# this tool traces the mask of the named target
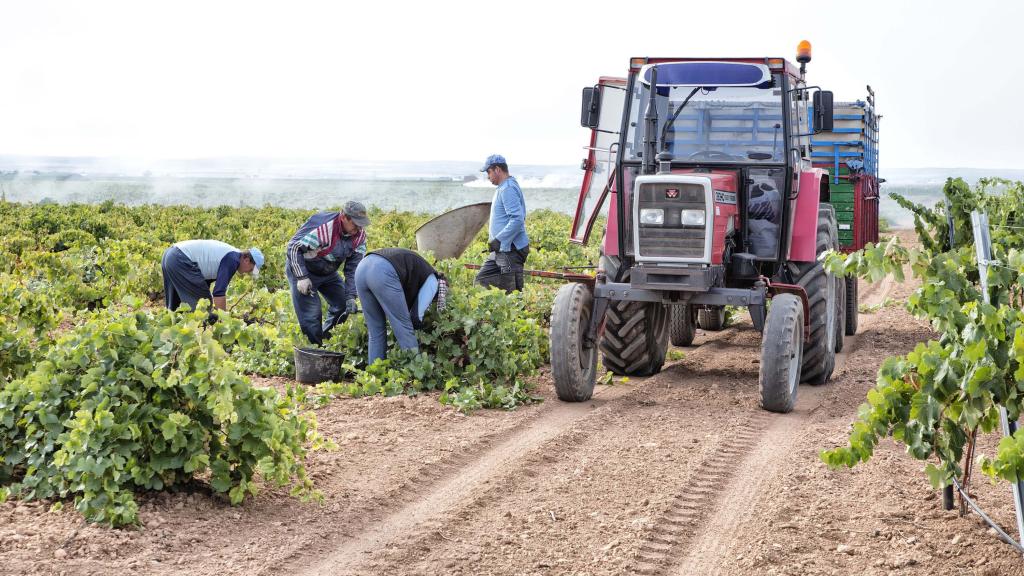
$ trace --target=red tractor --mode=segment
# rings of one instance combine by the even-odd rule
[[[810,61],[810,45],[803,41],[798,50],[799,67],[781,58],[632,58],[628,78],[605,78],[583,91],[582,125],[593,130],[571,236],[574,242],[585,243],[606,199],[610,202],[597,276],[562,286],[553,304],[551,324],[551,362],[557,394],[564,401],[586,401],[592,395],[599,352],[606,368],[617,375],[651,375],[663,368],[668,344],[690,345],[697,325],[707,330],[722,329],[725,306],[747,307],[754,327],[763,333],[759,383],[761,407],[774,412],[792,411],[800,381],[818,385],[829,381],[845,335],[854,334],[857,310],[855,282],[827,275],[818,258],[826,250],[855,249],[877,240],[877,124],[872,101],[840,105],[860,112],[860,123],[849,129],[835,129],[832,93],[805,84],[805,64]]]

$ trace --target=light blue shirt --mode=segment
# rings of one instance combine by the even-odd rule
[[[438,290],[438,279],[433,275],[429,275],[418,292],[417,301],[417,307],[418,317],[422,319],[428,306],[431,304]]]
[[[525,226],[526,206],[523,194],[515,178],[510,176],[496,189],[492,203],[489,233],[489,237],[498,239],[500,243],[500,250],[504,252],[510,251],[513,245],[518,249],[522,249],[529,245],[529,241]]]

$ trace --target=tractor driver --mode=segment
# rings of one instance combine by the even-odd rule
[[[504,290],[508,293],[522,290],[524,281],[524,265],[529,252],[529,241],[525,226],[526,206],[523,194],[515,178],[509,175],[508,166],[505,159],[502,155],[495,154],[488,157],[480,171],[485,172],[491,184],[497,186],[492,202],[490,219],[488,247],[490,251],[474,282],[487,288],[493,286]]]
[[[774,258],[777,252],[779,235],[779,223],[781,215],[781,195],[773,179],[769,177],[760,175],[752,175],[752,182],[748,189],[748,200],[747,207],[751,249],[755,256],[765,258]]]

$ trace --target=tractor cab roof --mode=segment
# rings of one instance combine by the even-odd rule
[[[760,58],[677,58],[655,57],[635,57],[630,60],[630,71],[639,71],[653,64],[680,63],[689,63],[700,64],[704,70],[701,76],[707,74],[711,78],[718,78],[723,72],[727,77],[734,76],[744,68],[743,64],[756,65],[773,73],[784,72],[795,78],[800,78],[799,67],[783,58],[774,57]],[[697,78],[695,74],[698,67],[686,66],[691,70],[689,80],[694,82]],[[714,86],[714,81],[706,83]],[[714,67],[715,63],[723,66]],[[728,84],[734,84],[731,80]],[[662,84],[661,79],[658,84]]]

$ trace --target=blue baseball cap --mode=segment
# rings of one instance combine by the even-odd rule
[[[256,247],[251,247],[249,250],[250,254],[255,265],[253,272],[253,276],[259,276],[259,270],[263,265],[265,261],[264,255],[260,249]]]
[[[507,164],[507,163],[503,155],[498,154],[494,154],[489,156],[485,161],[484,166],[480,170],[480,172],[485,172],[491,167],[496,164]]]

